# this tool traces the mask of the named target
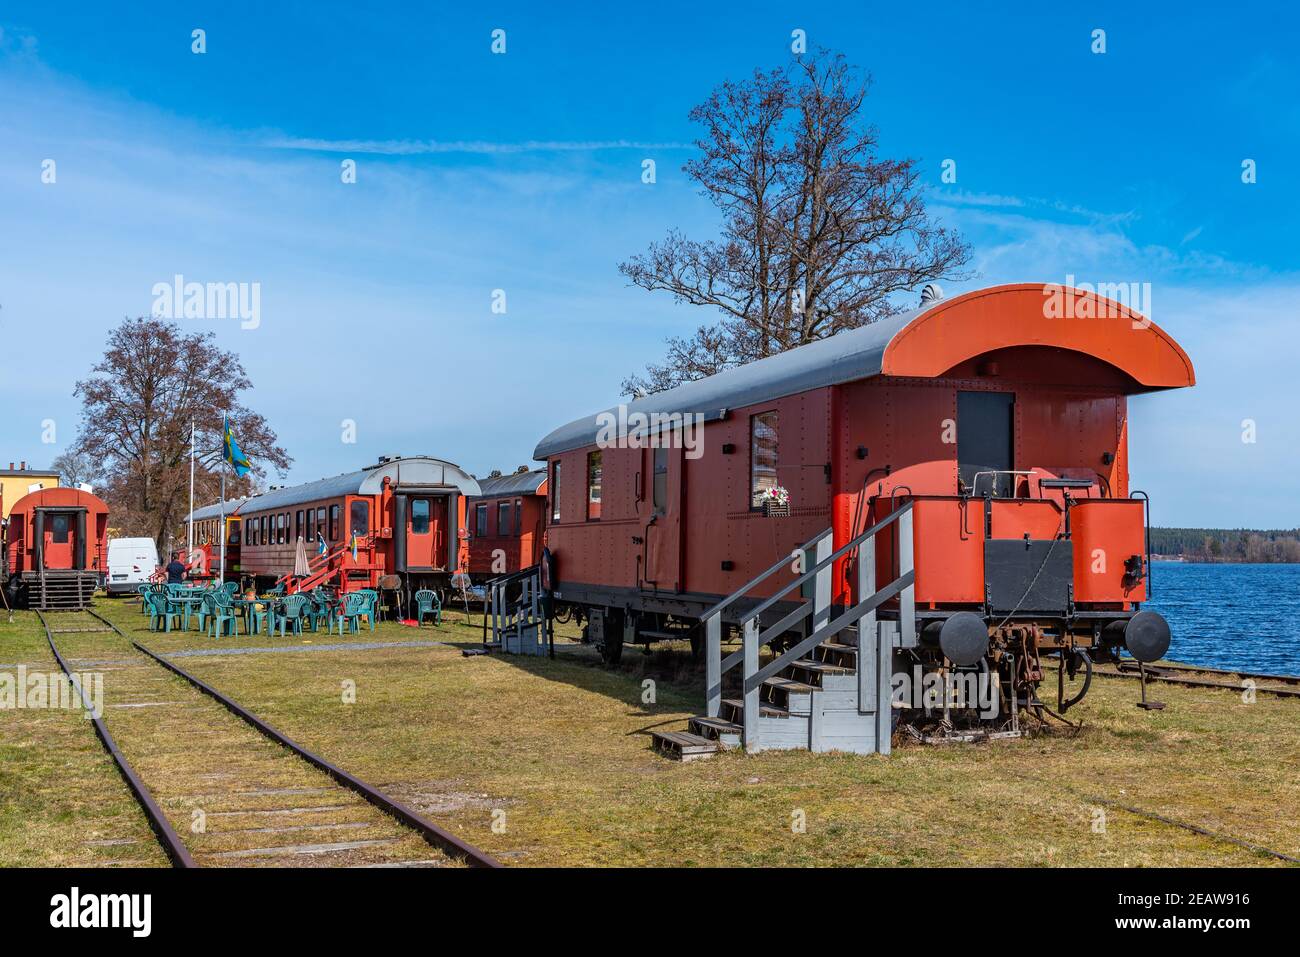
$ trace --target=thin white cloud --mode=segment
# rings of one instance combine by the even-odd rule
[[[405,156],[439,154],[466,154],[489,155],[537,152],[586,152],[622,149],[655,150],[693,149],[692,144],[673,142],[650,142],[627,140],[549,141],[530,140],[515,143],[484,141],[382,140],[332,140],[315,138],[277,137],[264,142],[264,146],[275,149],[338,153],[348,153]]]

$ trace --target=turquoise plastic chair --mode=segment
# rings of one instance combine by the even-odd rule
[[[150,593],[147,597],[150,609],[150,629],[154,631],[159,630],[159,622],[162,622],[162,630],[169,633],[172,629],[172,618],[179,620],[183,617],[181,612],[173,608],[164,595]]]
[[[361,614],[367,616],[372,633],[375,629],[378,616],[379,604],[379,593],[372,589],[358,589],[356,594],[363,596],[365,600],[365,605]]]
[[[140,611],[142,615],[149,614],[149,605],[147,597],[150,592],[150,584],[139,584],[136,589],[140,597]]]
[[[215,601],[216,593],[210,590],[206,590],[201,597],[201,601],[196,612],[199,630],[206,634],[208,631],[208,620],[216,615]]]
[[[220,587],[225,593],[228,598],[233,598],[239,590],[239,583],[236,581],[231,581],[229,582],[224,582]]]
[[[260,634],[265,627],[265,633],[273,635],[276,625],[276,617],[273,598],[258,599],[247,606],[249,634]]]
[[[418,624],[422,626],[424,615],[431,614],[435,615],[435,625],[441,625],[441,605],[437,594],[431,590],[421,589],[415,593],[416,611],[416,619]]]
[[[367,597],[357,592],[344,594],[342,605],[337,614],[335,621],[338,625],[340,637],[344,632],[345,622],[349,632],[355,633],[359,631],[359,616],[364,613],[367,606]]]
[[[278,619],[281,637],[285,637],[286,627],[295,635],[301,635],[304,618],[309,612],[310,600],[306,595],[296,594],[284,598],[282,604],[282,613]]]
[[[331,592],[324,588],[317,588],[310,594],[315,607],[313,618],[313,626],[317,631],[323,622],[327,631],[332,631],[337,606]]]
[[[222,590],[212,594],[211,598],[212,608],[212,629],[211,636],[217,638],[224,636],[226,632],[226,622],[230,625],[230,634],[237,637],[239,633],[239,615],[229,596]]]

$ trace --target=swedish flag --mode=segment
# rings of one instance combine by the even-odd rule
[[[235,438],[232,425],[227,415],[223,419],[223,460],[231,464],[238,476],[242,477],[251,470],[251,464],[240,448]]]

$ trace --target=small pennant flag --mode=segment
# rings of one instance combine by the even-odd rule
[[[358,548],[358,535],[353,531],[351,538],[351,552],[352,560],[355,562],[357,558]]]
[[[328,551],[326,542],[323,536],[318,531],[317,535],[318,549],[318,554],[325,555]]]

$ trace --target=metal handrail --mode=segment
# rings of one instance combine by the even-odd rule
[[[913,502],[909,502],[863,532],[794,580],[781,591],[769,598],[757,607],[748,617],[757,617],[770,608],[791,591],[815,577],[820,571],[827,567],[900,518],[905,513],[913,508]]]
[[[701,617],[702,622],[719,613],[733,602],[788,564],[790,556],[784,556],[739,589],[706,610]],[[833,529],[828,528],[800,546],[803,551],[813,547],[826,537],[833,534]]]
[[[722,674],[743,663],[742,695],[743,741],[747,748],[758,743],[761,685],[818,644],[856,624],[859,632],[858,696],[860,710],[869,698],[869,670],[861,661],[877,638],[875,621],[878,608],[897,596],[900,636],[906,642],[914,638],[915,616],[915,589],[913,500],[907,502],[830,554],[825,532],[805,546],[817,545],[818,555],[815,565],[744,615],[742,647],[723,659],[721,655],[721,603],[704,619],[707,627],[706,696],[709,717],[717,717],[720,711]],[[857,603],[830,621],[831,569],[836,561],[858,549]],[[898,528],[898,577],[879,589],[875,586],[875,536],[895,524]],[[759,658],[762,646],[811,616],[809,634],[760,669]],[[761,615],[795,590],[810,582],[816,582],[813,596],[765,630],[761,626]],[[762,581],[789,560],[785,559],[757,579]],[[727,603],[742,595],[744,590],[728,597]]]
[[[852,625],[906,588],[914,583],[914,571],[908,571],[873,595],[861,601],[839,617],[826,624],[747,678],[744,683],[744,691],[749,692],[756,689],[767,679],[829,637]]]

